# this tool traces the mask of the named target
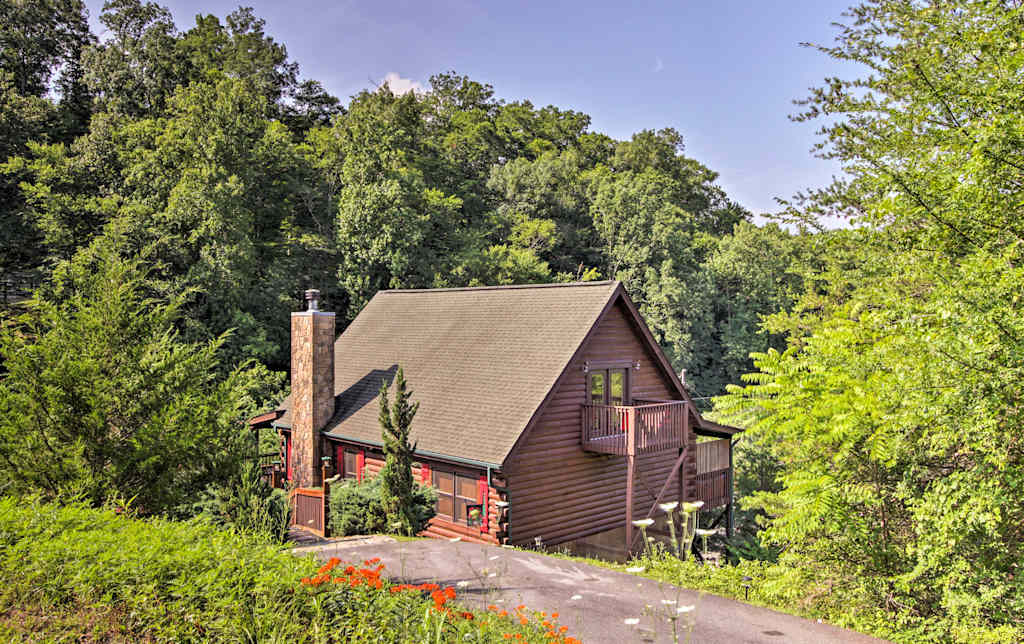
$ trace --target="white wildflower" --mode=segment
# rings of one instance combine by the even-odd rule
[[[678,507],[679,503],[677,502],[670,502],[668,503],[659,504],[659,508],[663,511],[667,513],[673,511]]]
[[[695,529],[695,534],[702,537],[713,536],[718,532],[716,530],[702,529]]]
[[[687,502],[682,504],[682,510],[687,513],[695,512],[701,509],[704,505],[704,501],[696,501],[694,502]]]
[[[625,619],[624,620],[624,624],[629,625],[635,625],[639,624],[639,618],[627,618]]]
[[[464,588],[468,586],[469,585],[469,581],[467,581],[463,580],[456,583],[456,586],[460,588]]]
[[[645,519],[632,521],[632,524],[637,527],[644,528],[648,527],[654,524],[654,520],[649,518]]]

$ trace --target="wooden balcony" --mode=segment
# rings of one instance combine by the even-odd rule
[[[629,406],[617,406],[584,404],[582,412],[582,445],[584,450],[599,453],[625,456],[650,453],[685,447],[689,421],[685,401],[660,401],[656,402],[636,401],[644,404]]]

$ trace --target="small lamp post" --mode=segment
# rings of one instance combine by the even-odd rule
[[[741,581],[745,582],[742,584],[745,590],[745,601],[749,599],[749,590],[751,586],[752,577],[748,576],[744,576]]]

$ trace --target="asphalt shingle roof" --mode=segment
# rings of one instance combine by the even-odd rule
[[[412,437],[420,451],[501,465],[618,287],[616,281],[551,285],[379,291],[335,342],[335,375],[336,413],[324,430],[330,436],[377,444],[381,443],[377,395],[382,379],[391,382],[400,364],[419,410],[413,422]],[[275,424],[290,426],[289,398],[280,405],[286,412]]]

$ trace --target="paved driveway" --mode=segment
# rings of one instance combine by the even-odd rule
[[[689,642],[704,644],[768,643],[777,644],[865,644],[883,641],[865,635],[716,596],[699,593],[628,574],[576,562],[511,549],[431,539],[406,542],[330,542],[299,548],[295,552],[311,552],[324,561],[332,556],[354,562],[380,556],[389,577],[411,583],[435,582],[454,586],[462,580],[469,585],[459,589],[459,600],[484,607],[491,603],[510,608],[524,603],[531,610],[560,613],[559,622],[569,627],[569,633],[588,643],[617,642],[673,642],[668,613],[680,606],[695,605],[695,611],[685,614],[695,622]],[[625,623],[638,618],[637,625]],[[687,641],[681,632],[679,641]]]

